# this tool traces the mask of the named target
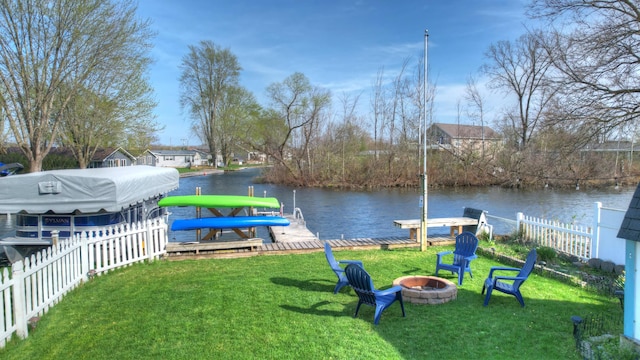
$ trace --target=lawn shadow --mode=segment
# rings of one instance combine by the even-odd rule
[[[304,280],[288,278],[278,277],[273,277],[269,279],[274,284],[283,286],[294,287],[307,291],[327,292],[332,293],[335,286],[335,282],[325,279],[306,279]]]
[[[342,317],[348,315],[348,311],[346,307],[341,311],[336,310],[322,309],[323,306],[331,305],[335,305],[335,303],[325,300],[312,305],[308,308],[301,307],[289,305],[280,305],[280,307],[286,310],[299,313],[311,315],[325,316],[338,317]]]
[[[402,274],[406,275],[405,276],[409,275],[413,275],[417,274],[425,269],[415,267],[414,268],[403,271]]]

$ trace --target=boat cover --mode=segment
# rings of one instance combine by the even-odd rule
[[[134,166],[88,169],[78,169],[56,170],[0,177],[0,213],[16,213],[23,212],[37,214],[41,214],[49,212],[58,214],[112,212],[117,212],[139,202],[170,192],[179,187],[179,174],[176,169],[147,166]]]

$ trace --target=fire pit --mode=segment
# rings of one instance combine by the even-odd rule
[[[452,282],[445,279],[432,276],[423,276],[418,275],[414,276],[405,276],[394,280],[393,285],[399,285],[403,287],[402,292],[403,300],[411,303],[424,304],[441,304],[456,299],[457,295],[457,286]]]

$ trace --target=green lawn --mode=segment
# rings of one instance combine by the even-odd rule
[[[535,274],[522,287],[527,307],[522,308],[514,297],[495,292],[488,307],[483,307],[482,284],[491,266],[499,264],[482,256],[471,264],[476,278],[466,275],[457,300],[441,305],[425,305],[405,304],[407,316],[403,319],[398,303],[384,311],[379,325],[373,326],[373,307],[362,306],[358,318],[352,318],[358,298],[348,287],[334,296],[335,276],[329,268],[322,252],[309,254],[187,261],[160,261],[132,266],[100,276],[74,290],[42,317],[37,327],[26,340],[12,340],[0,354],[1,359],[128,359],[151,358],[174,359],[578,359],[574,346],[570,316],[592,313],[623,314],[617,300]],[[378,288],[388,287],[395,278],[407,275],[432,275],[435,269],[435,252],[450,248],[434,247],[425,252],[412,249],[354,251],[335,251],[336,259],[361,259]],[[446,277],[455,282],[455,275],[440,273]]]

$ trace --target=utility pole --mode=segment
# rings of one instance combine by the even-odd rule
[[[423,111],[423,120],[424,125],[422,126],[423,134],[423,159],[422,190],[422,203],[420,237],[420,247],[421,251],[426,251],[427,243],[427,215],[428,193],[427,186],[428,182],[427,171],[427,102],[428,98],[427,91],[427,57],[428,35],[428,30],[425,30],[424,35],[424,71],[423,92],[424,96]]]

